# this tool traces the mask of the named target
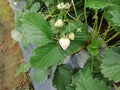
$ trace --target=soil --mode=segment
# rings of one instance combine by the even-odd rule
[[[27,77],[25,73],[23,73],[21,74],[16,76],[16,71],[22,62],[23,60],[23,55],[21,50],[17,42],[16,42],[11,38],[10,33],[11,31],[14,27],[14,14],[7,0],[0,0],[0,90],[32,90],[28,88],[30,88],[30,84],[28,76]]]

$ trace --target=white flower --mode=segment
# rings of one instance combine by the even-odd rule
[[[65,6],[63,2],[62,2],[58,4],[57,7],[59,9],[63,9]]]
[[[19,32],[17,30],[13,30],[11,33],[11,36],[14,40],[19,41],[22,39],[23,35]]]
[[[57,27],[63,27],[63,23],[62,19],[58,19],[55,23],[54,26]]]
[[[65,9],[69,9],[70,8],[70,4],[68,3],[65,4]]]

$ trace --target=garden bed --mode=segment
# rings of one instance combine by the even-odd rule
[[[8,0],[1,0],[0,3],[0,90],[17,90],[26,89],[30,87],[31,87],[31,82],[29,81],[29,77],[25,78],[23,73],[19,75],[16,76],[16,71],[19,67],[20,66],[22,61],[23,61],[23,57],[22,50],[20,48],[18,43],[14,41],[13,40],[11,37],[11,31],[14,27],[14,13],[9,4]]]
[[[119,62],[119,57],[120,51],[119,53],[120,46],[119,48],[120,43],[119,40],[120,30],[119,31],[120,22],[116,20],[119,14],[118,6],[119,0],[113,1],[105,1],[101,0],[97,1],[93,0],[94,1],[86,0],[76,1],[72,0],[72,1],[67,0],[63,2],[61,0],[56,2],[54,0],[50,1],[46,1],[40,0],[42,1],[26,1],[25,7],[21,11],[16,8],[19,3],[17,2],[13,2],[12,6],[14,6],[16,11],[15,10],[16,16],[16,25],[15,29],[10,33],[15,40],[20,42],[20,45],[24,53],[26,63],[22,64],[19,70],[23,70],[25,72],[29,71],[35,90],[47,90],[47,88],[52,89],[52,85],[59,90],[84,90],[85,87],[87,90],[91,90],[93,89],[98,90],[98,85],[100,90],[111,90],[113,87],[118,90],[117,84],[120,80],[119,73],[120,75]],[[117,12],[116,16],[114,16],[114,12]],[[90,30],[89,26],[93,27]],[[111,40],[115,40],[114,42]]]

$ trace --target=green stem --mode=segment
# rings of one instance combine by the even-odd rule
[[[111,25],[109,23],[106,31],[105,29],[105,32],[103,34],[103,40],[105,40],[107,35],[107,34],[110,30]]]
[[[59,3],[61,2],[58,0],[58,4]]]
[[[71,25],[77,29],[80,28],[74,25],[74,24],[70,23]]]
[[[80,0],[80,1],[76,3],[76,6],[80,4],[81,2],[82,4],[82,0]]]
[[[69,16],[70,17],[75,20],[77,19],[70,14],[68,13],[70,12],[67,13]]]
[[[72,3],[75,14],[75,15],[77,19],[77,13],[76,8],[74,2],[74,0],[72,0]]]
[[[104,16],[104,15],[103,13],[100,21],[100,22],[97,33],[97,37],[98,36],[101,28]]]
[[[104,42],[107,43],[113,39],[120,34],[118,31],[117,33],[116,33],[106,41]]]
[[[91,73],[93,71],[94,61],[94,56],[92,56],[92,60],[91,67]]]
[[[117,86],[114,84],[113,83],[115,90],[119,90]]]
[[[78,21],[82,15],[84,15],[84,12],[80,13],[78,16]],[[90,12],[86,12],[86,14],[93,14]]]
[[[98,12],[99,11],[95,10],[95,16],[94,14],[95,22],[93,27],[93,31],[91,32],[93,32],[92,36],[92,40],[96,39],[98,37],[96,35],[98,27],[98,15],[97,17]]]
[[[97,55],[97,59],[100,61],[101,60],[99,56],[100,55]]]
[[[120,45],[120,43],[116,43],[118,44],[115,44],[108,47],[112,47],[115,46],[113,47]]]
[[[87,26],[87,20],[86,9],[86,0],[85,0],[84,5],[84,16],[86,24]]]
[[[98,25],[98,15],[97,17],[98,12],[99,11],[95,10],[95,30],[97,33]]]

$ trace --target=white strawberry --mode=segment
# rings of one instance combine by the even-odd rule
[[[69,47],[70,43],[70,40],[66,37],[62,38],[59,40],[59,43],[62,49],[65,50]]]
[[[74,40],[75,38],[75,34],[74,33],[70,33],[68,37],[69,37],[70,40]]]
[[[13,5],[16,6],[19,4],[16,2],[14,2]]]
[[[55,23],[54,26],[57,27],[63,27],[63,20],[62,19],[58,19]]]

